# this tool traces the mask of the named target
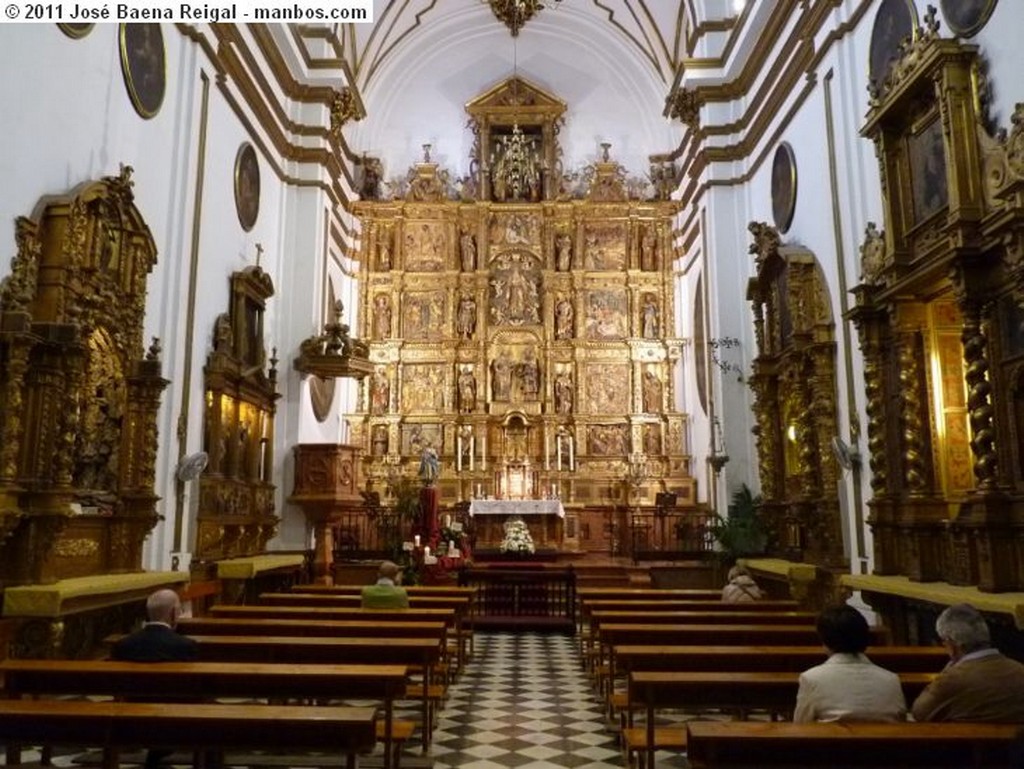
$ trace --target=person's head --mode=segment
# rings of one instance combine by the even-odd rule
[[[938,637],[946,647],[951,657],[954,661],[966,654],[991,647],[991,638],[989,628],[982,614],[969,604],[963,603],[949,606],[938,617],[935,627]]]
[[[864,652],[870,642],[870,629],[864,616],[858,610],[848,605],[843,605],[825,608],[819,615],[816,626],[821,641],[830,652],[839,653],[858,654]]]
[[[176,625],[181,612],[181,602],[177,593],[170,589],[161,589],[151,594],[148,598],[146,604],[147,617],[150,622],[162,622],[172,627]]]
[[[385,560],[381,564],[378,571],[378,578],[382,578],[389,579],[398,584],[401,578],[401,569],[395,562]]]
[[[751,577],[750,573],[746,567],[737,564],[731,567],[728,573],[727,577],[730,582],[740,577]]]

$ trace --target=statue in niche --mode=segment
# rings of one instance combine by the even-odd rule
[[[573,335],[574,308],[570,300],[563,296],[556,304],[555,309],[555,339],[570,339]]]
[[[378,244],[378,266],[381,271],[388,271],[392,269],[390,236],[390,232],[385,231],[381,239]]]
[[[567,272],[571,270],[572,254],[572,239],[570,235],[566,233],[561,233],[556,240],[556,269],[561,272]]]
[[[386,294],[378,294],[374,301],[374,320],[373,325],[375,338],[384,340],[390,338],[392,315],[390,299]]]
[[[644,271],[654,271],[657,269],[656,264],[656,236],[653,226],[644,229],[641,241],[641,269]]]
[[[456,321],[456,330],[459,336],[465,339],[469,339],[473,337],[475,331],[477,319],[477,308],[475,299],[470,296],[465,296],[460,299],[458,309]]]
[[[229,354],[233,354],[233,333],[230,318],[227,313],[221,313],[217,318],[215,322],[214,341],[214,350],[219,353]]]
[[[645,413],[660,413],[662,409],[662,384],[657,374],[652,370],[647,370],[644,375],[642,388],[643,400],[643,409]]]
[[[439,474],[439,460],[437,452],[433,445],[428,445],[422,449],[420,459],[419,476],[425,485],[429,486],[433,485]]]
[[[390,399],[390,383],[385,369],[377,369],[374,374],[371,384],[371,413],[376,414],[384,414],[388,412]]]
[[[472,367],[465,367],[459,375],[457,384],[458,390],[458,395],[459,411],[462,413],[470,413],[474,411],[476,406],[476,395],[477,383],[473,372]]]
[[[503,350],[499,355],[492,363],[492,396],[495,401],[508,401],[511,389],[512,369],[512,362],[507,350]]]
[[[519,373],[521,396],[523,400],[536,400],[539,392],[539,367],[536,357],[535,350],[531,347],[525,351],[523,360],[520,364],[519,369]]]
[[[379,425],[374,428],[372,443],[372,453],[376,456],[383,456],[387,454],[388,444],[388,429],[383,425]]]
[[[572,413],[573,407],[573,384],[571,374],[564,371],[559,373],[555,380],[554,387],[554,396],[556,413],[563,415],[568,415]]]
[[[473,272],[476,268],[476,243],[473,235],[467,232],[462,235],[460,240],[461,250],[461,258],[462,270],[465,272]]]
[[[644,425],[643,441],[644,453],[648,455],[657,455],[661,453],[659,429],[658,425]]]
[[[364,155],[362,163],[363,174],[360,189],[360,198],[364,200],[379,200],[381,191],[380,188],[383,171],[382,163],[379,158],[371,157]]]
[[[642,337],[646,339],[654,339],[658,338],[659,332],[659,321],[657,304],[654,296],[647,293],[644,297],[644,302],[642,310]]]
[[[491,311],[496,323],[515,325],[540,324],[538,281],[539,277],[532,268],[533,263],[529,254],[515,252],[500,258],[491,279],[492,299]]]

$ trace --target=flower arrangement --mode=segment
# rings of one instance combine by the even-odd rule
[[[502,553],[531,554],[535,553],[535,546],[526,523],[518,516],[509,519],[504,526],[505,535],[499,547]]]

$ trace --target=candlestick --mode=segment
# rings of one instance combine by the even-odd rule
[[[419,546],[420,548],[421,539],[420,535],[415,535],[414,538],[414,547],[418,548]]]
[[[545,460],[544,468],[546,472],[550,470],[550,436],[546,431],[545,436],[544,452]]]
[[[445,518],[445,526],[446,528],[450,528],[451,522],[451,515],[446,513]]]
[[[475,436],[471,436],[469,440],[469,468],[471,472],[475,470]]]
[[[570,435],[568,438],[569,444],[569,471],[571,472],[575,471],[574,442],[573,436]]]
[[[486,434],[482,438],[482,470],[486,471],[487,467],[487,439]]]
[[[557,469],[558,473],[562,471],[562,436],[557,434],[556,439],[556,449]]]
[[[457,434],[456,441],[456,468],[457,472],[461,472],[462,468],[462,436]]]
[[[424,555],[425,559],[430,557],[431,551],[429,546],[425,546],[424,549]]]

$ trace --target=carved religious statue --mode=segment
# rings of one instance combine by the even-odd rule
[[[570,339],[573,335],[573,329],[574,309],[570,299],[563,297],[556,302],[555,311],[555,339]]]
[[[519,374],[521,393],[522,400],[536,400],[539,393],[539,383],[540,373],[535,350],[531,347],[525,351],[523,360],[519,367]]]
[[[659,324],[658,309],[655,297],[650,294],[645,294],[642,312],[642,337],[648,339],[656,339],[659,334]]]
[[[512,374],[512,362],[507,350],[503,350],[499,355],[492,363],[492,396],[495,401],[505,401],[509,400],[511,388]]]
[[[391,328],[392,314],[390,298],[384,294],[380,294],[376,296],[374,303],[374,321],[373,325],[375,338],[384,340],[390,338],[391,334]]]
[[[651,370],[647,370],[644,375],[642,390],[643,398],[643,409],[645,413],[660,413],[662,409],[662,384],[657,374]]]
[[[556,240],[556,267],[559,272],[567,272],[571,270],[572,254],[572,237],[567,233],[561,233]]]
[[[532,268],[532,257],[522,252],[515,252],[500,259],[491,279],[493,301],[491,311],[496,323],[515,325],[540,323],[540,304],[537,280],[539,276]]]
[[[378,414],[383,414],[388,413],[390,397],[390,384],[386,371],[382,368],[378,368],[374,373],[371,384],[371,413]]]
[[[556,413],[563,415],[568,415],[572,413],[573,407],[573,386],[571,374],[564,371],[559,373],[555,380],[554,387],[554,393]]]
[[[390,271],[392,266],[391,255],[391,232],[386,230],[381,233],[381,237],[378,246],[378,266],[381,271]]]
[[[467,232],[462,235],[460,240],[461,254],[461,261],[462,271],[467,272],[473,272],[476,268],[476,243],[473,235]]]
[[[386,426],[379,425],[374,428],[372,442],[372,453],[377,456],[382,456],[387,454],[388,444],[388,431]]]
[[[477,319],[477,312],[476,301],[470,296],[463,296],[459,302],[456,321],[456,330],[459,336],[466,339],[472,338],[475,332]]]
[[[477,383],[472,368],[467,366],[460,373],[458,379],[458,399],[459,409],[461,413],[470,413],[475,410],[476,404],[476,393]]]
[[[641,241],[641,269],[644,271],[654,271],[657,269],[656,260],[656,236],[653,226],[644,229]]]

